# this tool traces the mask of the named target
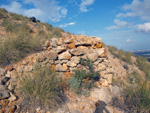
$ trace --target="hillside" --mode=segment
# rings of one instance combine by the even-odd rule
[[[0,51],[0,62],[1,66],[12,63],[18,61],[23,58],[29,54],[39,51],[41,51],[41,47],[44,42],[52,37],[59,38],[63,36],[68,35],[62,29],[53,27],[50,24],[46,23],[41,23],[40,21],[33,17],[31,18],[25,17],[21,15],[18,15],[14,13],[9,13],[4,9],[0,9]]]
[[[103,43],[101,38],[92,36],[89,37],[85,35],[70,35],[58,28],[53,27],[48,24],[40,23],[39,21],[33,22],[33,17],[32,19],[8,12],[1,8],[0,15],[1,28],[0,35],[1,33],[0,62],[2,67],[0,69],[0,112],[3,113],[149,113],[150,111],[150,81],[150,63],[142,57],[135,57],[134,54],[120,50],[112,46],[107,46]],[[27,26],[26,31],[25,29],[19,26]],[[13,15],[18,18],[13,19]],[[49,30],[46,26],[50,26]],[[42,30],[43,34],[39,31]]]

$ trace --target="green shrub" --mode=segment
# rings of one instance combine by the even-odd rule
[[[68,79],[68,83],[69,83],[71,89],[73,90],[78,94],[85,94],[83,93],[87,94],[86,93],[85,89],[90,89],[95,81],[99,80],[100,76],[98,72],[95,72],[93,67],[93,63],[90,59],[86,58],[88,59],[82,59],[81,57],[80,62],[80,63],[86,67],[87,67],[87,69],[88,71],[82,69],[80,70],[74,70],[74,73],[72,78]]]
[[[20,86],[20,91],[23,96],[23,99],[19,106],[23,106],[21,107],[28,109],[28,107],[31,107],[37,109],[35,108],[39,106],[43,109],[53,109],[59,107],[60,107],[60,105],[63,101],[63,83],[61,78],[58,78],[58,75],[54,72],[52,72],[48,67],[44,67],[36,70],[34,70],[33,75],[22,75],[18,77],[20,81],[21,87]],[[20,109],[23,111],[26,109]],[[26,105],[23,104],[27,103],[26,104]]]
[[[73,77],[69,79],[68,78],[68,82],[70,85],[71,90],[75,90],[73,91],[77,92],[81,86],[81,84],[78,80],[77,78]]]

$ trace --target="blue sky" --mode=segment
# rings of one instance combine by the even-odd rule
[[[104,43],[108,45],[113,45],[120,49],[129,50],[137,50],[150,49],[150,0],[0,0],[0,8],[4,8],[10,12],[14,12],[20,14],[30,17],[33,16],[42,21],[42,22],[46,22],[52,24],[53,26],[62,28],[66,31],[76,34],[84,34],[90,36],[97,36],[103,39]]]

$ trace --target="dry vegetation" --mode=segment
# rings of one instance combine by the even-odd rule
[[[128,76],[126,80],[125,84],[123,88],[123,95],[124,99],[122,103],[118,102],[126,111],[134,113],[149,113],[150,111],[150,89],[149,85],[150,81],[150,64],[146,58],[142,57],[136,57],[136,61],[134,65],[136,65],[139,69],[145,73],[145,77],[144,78],[137,72],[136,71],[128,73]],[[119,50],[115,47],[111,46],[107,46],[109,51],[109,52],[119,59],[131,65],[133,65],[133,63],[131,57],[131,56],[135,56],[134,54],[127,52],[122,51],[124,50]],[[128,66],[124,65],[124,69],[125,67],[128,71]]]
[[[61,106],[61,103],[63,103],[65,99],[64,96],[63,89],[64,83],[62,79],[60,78],[58,78],[58,74],[50,70],[49,67],[44,67],[40,68],[36,68],[38,69],[34,70],[33,75],[18,75],[18,76],[20,83],[20,95],[22,95],[22,100],[20,104],[20,107],[19,112],[23,111],[27,111],[31,106],[34,112],[38,106],[43,107],[41,108],[46,110],[51,109],[55,109]]]
[[[40,21],[33,17],[32,18],[24,17],[24,16],[13,13],[9,13],[4,9],[0,9],[0,19],[2,20],[2,24],[1,24],[4,28],[7,34],[6,33],[5,37],[0,39],[1,40],[3,40],[0,43],[0,62],[1,66],[4,66],[14,62],[18,61],[28,55],[34,52],[40,51],[43,43],[47,40],[51,38],[58,38],[62,37],[62,32],[63,34],[64,30],[57,28],[52,27],[50,24],[46,23],[40,23]],[[31,27],[32,26],[34,27]]]

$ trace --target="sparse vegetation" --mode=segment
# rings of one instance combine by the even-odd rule
[[[23,18],[23,16],[21,15],[19,15],[15,13],[11,13],[11,15],[12,19],[17,20],[22,20]]]
[[[6,13],[8,12],[4,9],[1,9],[0,7],[0,19],[3,18],[7,18],[8,16]]]
[[[94,71],[93,64],[91,60],[87,58],[86,60],[81,58],[80,61],[81,64],[87,67],[87,70],[82,69],[80,70],[74,70],[74,76],[68,80],[69,85],[70,83],[70,88],[76,92],[78,94],[84,94],[88,95],[87,92],[88,94],[88,90],[86,89],[90,89],[95,81],[98,80],[99,80],[100,76],[99,73]]]
[[[124,89],[124,103],[129,111],[135,113],[146,113],[150,112],[150,91],[149,82],[146,80],[142,79],[142,78],[137,72],[133,72],[132,75],[130,75],[127,81],[126,87]]]
[[[150,65],[147,59],[143,57],[139,57],[141,56],[137,57],[137,65],[141,71],[142,70],[145,74],[145,76],[147,80],[150,80]]]
[[[135,55],[129,52],[126,52],[121,49],[119,51],[116,47],[110,46],[108,46],[108,48],[109,52],[110,52],[115,56],[121,60],[130,64],[132,64],[131,57],[132,56],[133,56]]]
[[[63,30],[59,28],[55,28],[50,25],[51,24],[46,23],[46,24],[41,23],[33,17],[31,19],[27,17],[22,16],[15,13],[9,13],[4,9],[0,9],[0,18],[4,19],[3,20],[1,25],[4,27],[7,33],[7,35],[2,39],[1,37],[0,48],[0,66],[9,64],[20,60],[27,55],[34,52],[41,50],[42,44],[46,42],[45,41],[51,38],[58,38],[62,37],[62,32],[64,32]],[[30,24],[33,26],[35,26],[35,29],[31,28],[29,24]],[[43,29],[44,26],[46,26],[47,30]],[[31,23],[32,20],[35,23]],[[10,63],[5,63],[8,62]],[[36,20],[36,24],[35,22]],[[16,20],[18,21],[15,21]],[[4,57],[5,56],[7,57]]]
[[[20,92],[23,98],[22,102],[21,100],[20,109],[21,111],[25,111],[30,107],[36,109],[36,107],[41,106],[43,110],[44,108],[46,109],[50,108],[53,109],[59,107],[60,107],[60,105],[63,101],[64,97],[63,92],[63,82],[61,78],[58,78],[58,75],[54,72],[52,72],[48,67],[44,67],[42,68],[41,68],[34,70],[33,75],[28,75],[20,76],[18,77],[21,85],[20,90]],[[29,77],[26,77],[27,76]]]

